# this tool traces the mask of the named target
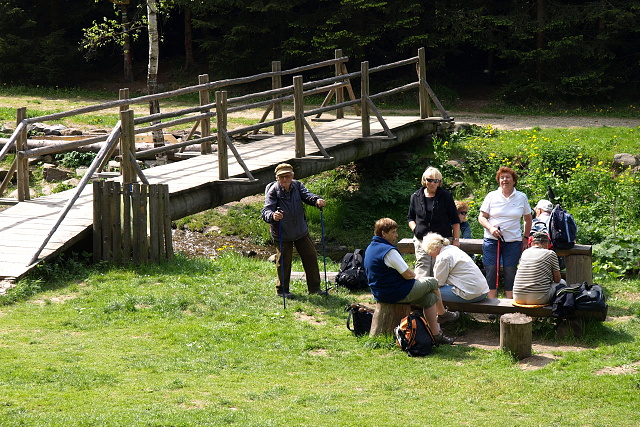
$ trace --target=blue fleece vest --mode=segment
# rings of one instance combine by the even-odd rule
[[[388,303],[395,303],[406,298],[413,286],[415,281],[414,279],[406,279],[394,269],[387,266],[384,262],[385,255],[391,250],[398,250],[395,246],[383,238],[375,235],[365,252],[364,265],[372,294],[377,301]]]

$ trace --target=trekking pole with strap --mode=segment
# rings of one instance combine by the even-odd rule
[[[323,253],[324,269],[324,273],[325,291],[328,295],[327,267],[326,264],[326,250],[325,239],[324,222],[323,207],[320,207],[321,229],[321,236]]]
[[[285,277],[285,272],[283,256],[283,248],[282,225],[282,218],[278,223],[279,246],[280,254],[281,273],[280,280],[281,289],[283,300],[283,309],[287,310],[286,309],[286,294],[284,282],[285,280],[284,275]]]

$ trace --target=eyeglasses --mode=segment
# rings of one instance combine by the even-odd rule
[[[439,179],[426,178],[426,181],[429,183],[439,183],[442,181]]]
[[[466,211],[460,211],[459,214],[462,215],[467,215],[468,212]]]

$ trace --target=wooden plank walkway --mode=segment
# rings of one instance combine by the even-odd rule
[[[67,191],[16,204],[0,212],[0,279],[21,277],[33,267],[27,264],[43,241],[62,209],[74,190]],[[151,184],[167,183],[171,194],[208,184],[218,180],[217,154],[200,156],[185,160],[144,170],[145,175]],[[65,250],[84,238],[91,232],[93,218],[92,205],[92,186],[89,184],[42,252],[38,262],[51,258]],[[295,135],[287,134],[243,144],[236,144],[236,148],[247,166],[252,172],[267,169],[273,170],[276,164],[295,158]],[[348,117],[344,119],[319,124],[314,131],[325,149],[347,143],[362,136],[360,118]],[[387,125],[392,129],[417,121],[418,117],[391,116],[385,118]],[[229,151],[229,176],[234,177],[244,177],[244,171],[234,158],[233,154]],[[305,134],[306,155],[319,155],[318,149],[309,134]],[[380,133],[383,129],[376,119],[371,121],[371,134]]]

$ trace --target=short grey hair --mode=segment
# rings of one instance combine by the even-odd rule
[[[440,234],[436,233],[430,232],[423,239],[422,246],[425,252],[429,253],[439,249],[450,244],[450,241],[446,238],[442,237]]]

